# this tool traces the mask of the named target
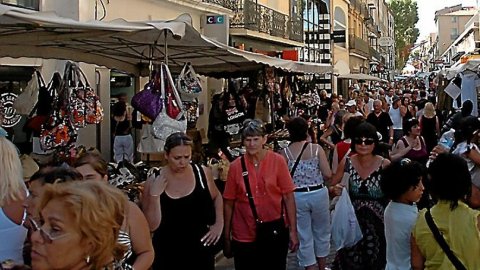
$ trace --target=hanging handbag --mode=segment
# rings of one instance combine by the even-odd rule
[[[202,86],[200,80],[192,67],[191,63],[185,63],[178,78],[177,83],[177,89],[180,93],[182,100],[192,100],[198,97],[202,91]]]
[[[187,127],[187,123],[186,118],[184,115],[184,111],[180,108],[180,112],[175,119],[168,115],[167,110],[168,110],[167,106],[173,106],[173,103],[169,104],[167,103],[156,118],[152,125],[153,129],[153,134],[156,138],[162,140],[164,143],[168,136],[176,132],[186,132]],[[176,90],[169,70],[166,64],[162,63],[160,68],[161,78],[165,78],[161,83],[161,99],[165,101],[166,93],[166,88],[169,87],[172,95],[175,99],[176,104],[182,104],[179,96]]]
[[[38,99],[39,88],[41,87],[46,88],[45,83],[40,72],[34,70],[32,77],[25,88],[19,96],[15,100],[13,104],[13,108],[15,109],[17,114],[24,115],[29,115],[34,109],[37,103]]]
[[[458,259],[450,248],[448,244],[440,232],[434,221],[429,208],[428,207],[425,213],[425,218],[427,223],[429,227],[432,232],[435,239],[449,259],[455,267],[458,270],[465,270],[467,269],[459,259]]]
[[[64,77],[61,83],[58,94],[55,98],[52,110],[42,128],[40,135],[40,143],[41,147],[44,151],[68,146],[77,140],[77,129],[72,124],[70,120],[68,108],[69,106],[69,76]],[[67,62],[65,69],[65,74],[71,71],[72,62]]]
[[[143,90],[135,94],[132,98],[131,102],[134,109],[138,111],[152,120],[156,118],[162,109],[163,105],[161,98],[161,89],[160,91],[161,84],[161,80],[160,73],[157,71],[152,74],[152,79],[145,85]]]
[[[141,153],[151,154],[152,153],[158,153],[163,151],[164,149],[164,141],[159,139],[155,138],[153,134],[153,128],[151,124],[143,124],[141,132],[140,141],[137,147],[137,151]]]
[[[99,124],[103,119],[103,109],[99,98],[95,93],[93,89],[91,88],[86,76],[80,68],[75,63],[71,63],[69,70],[65,72],[64,78],[68,84],[69,99],[68,110],[72,124],[75,128],[81,128],[86,127],[87,124]]]
[[[272,246],[276,246],[285,244],[285,247],[288,243],[289,237],[288,229],[285,223],[283,215],[283,203],[281,206],[281,213],[280,218],[275,220],[266,222],[261,220],[258,215],[256,209],[252,193],[249,182],[248,173],[245,162],[245,157],[241,156],[242,175],[243,177],[247,195],[252,213],[256,223],[256,242],[260,247],[265,248],[271,248]]]

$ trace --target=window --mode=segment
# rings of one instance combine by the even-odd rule
[[[451,40],[455,40],[459,35],[458,34],[458,29],[456,28],[451,28],[451,32],[450,36]]]
[[[334,14],[334,31],[345,31],[346,33],[346,19],[345,12],[339,7],[335,7]],[[344,42],[340,43],[337,44],[342,47],[346,47],[346,43]]]
[[[457,21],[457,16],[452,16],[451,18],[451,22],[454,23],[458,22]]]
[[[39,10],[39,1],[41,0],[0,0],[1,5],[2,4],[15,6],[30,9],[35,10]]]

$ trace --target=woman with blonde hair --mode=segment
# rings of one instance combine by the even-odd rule
[[[22,204],[27,195],[27,190],[23,180],[23,175],[21,162],[15,145],[6,138],[7,132],[0,127],[0,218],[0,263],[6,260],[12,260],[14,264],[23,264],[22,249],[27,233],[27,229],[22,226],[25,214],[25,210]]]
[[[31,254],[32,260],[32,268],[36,270],[59,269],[68,269],[111,270],[115,269],[113,262],[121,258],[124,252],[124,247],[116,241],[124,218],[125,208],[125,195],[120,191],[107,185],[93,181],[75,181],[61,184],[49,184],[45,187],[39,207],[41,221],[29,220],[34,231],[31,236],[32,248]]]
[[[430,153],[437,144],[440,133],[440,127],[439,120],[436,114],[434,105],[430,102],[427,102],[424,107],[423,114],[419,116],[419,122],[421,130],[421,134],[425,141],[428,153]]]
[[[130,201],[125,196],[126,206],[125,219],[121,227],[118,241],[127,247],[124,257],[117,264],[121,265],[126,268],[131,267],[137,270],[146,270],[150,268],[154,259],[154,252],[150,236],[148,223],[143,213],[140,209],[134,202]],[[74,163],[74,167],[83,175],[83,180],[92,180],[108,184],[108,164],[102,157],[100,153],[89,151],[80,156]]]

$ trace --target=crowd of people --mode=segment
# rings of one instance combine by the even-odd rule
[[[0,128],[0,247],[0,259],[3,269],[90,269],[97,270],[116,269],[215,269],[215,256],[221,246],[225,257],[234,259],[235,269],[286,269],[288,251],[296,252],[299,265],[307,269],[388,269],[480,269],[480,211],[480,150],[477,145],[480,120],[471,114],[474,102],[466,101],[459,112],[444,120],[435,110],[435,96],[411,83],[370,87],[366,85],[351,87],[346,100],[336,95],[325,97],[321,131],[308,115],[293,117],[286,121],[291,143],[278,153],[267,147],[267,130],[263,122],[257,119],[248,119],[243,122],[241,133],[245,154],[231,162],[225,187],[222,193],[216,187],[210,168],[191,162],[193,141],[186,134],[179,132],[168,136],[164,147],[167,164],[158,171],[153,171],[145,181],[140,202],[136,204],[118,189],[108,184],[108,165],[98,152],[87,152],[81,155],[69,166],[38,168],[35,173],[26,175],[16,148],[7,138],[5,131]],[[337,249],[334,262],[329,266],[326,259],[331,251],[331,210],[336,208],[335,198],[347,191],[363,237],[354,244]],[[454,144],[439,143],[442,133],[454,130]]]

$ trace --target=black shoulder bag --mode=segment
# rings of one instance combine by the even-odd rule
[[[256,243],[261,247],[269,248],[274,247],[280,245],[288,245],[289,237],[288,233],[288,229],[285,224],[283,214],[283,204],[281,208],[282,210],[280,218],[272,221],[262,221],[258,216],[255,205],[249,182],[248,173],[245,163],[245,157],[241,155],[242,174],[244,181],[247,195],[249,202],[256,224]]]
[[[433,234],[434,237],[444,252],[455,267],[458,270],[467,270],[465,266],[462,263],[454,254],[450,248],[448,244],[444,238],[441,234],[433,219],[429,208],[425,213],[425,218],[428,225]]]

